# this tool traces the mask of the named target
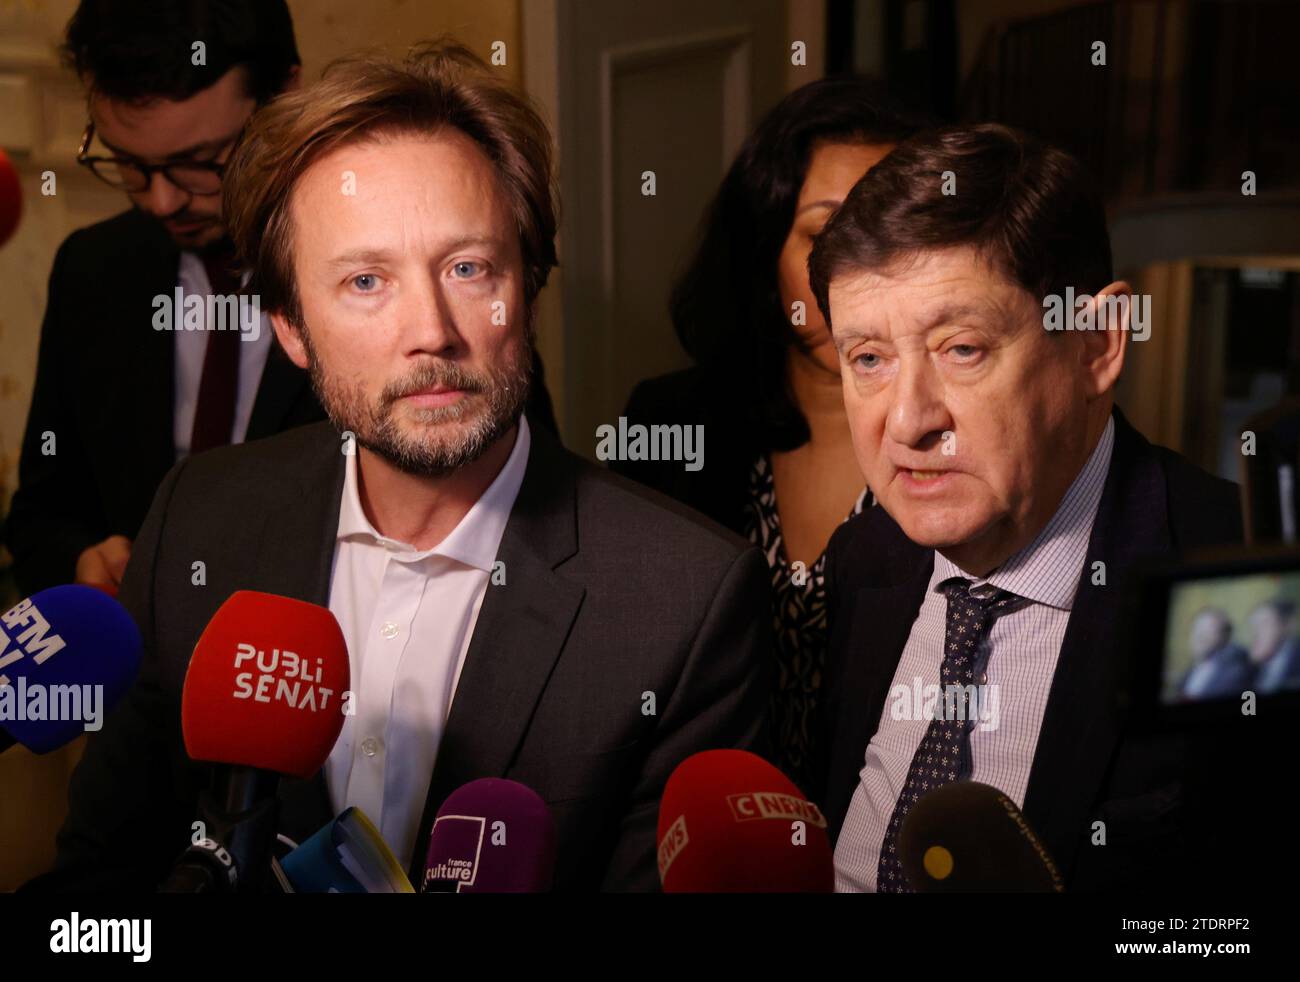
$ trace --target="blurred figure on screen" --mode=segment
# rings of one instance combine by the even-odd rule
[[[831,639],[827,665],[827,818],[836,840],[837,890],[908,891],[898,849],[898,832],[914,801],[932,789],[966,778],[995,786],[1021,808],[1071,889],[1122,889],[1136,880],[1181,875],[1193,816],[1168,797],[1192,766],[1180,747],[1150,746],[1128,726],[1120,696],[1128,649],[1123,630],[1126,579],[1140,562],[1190,548],[1242,539],[1237,488],[1144,439],[1113,403],[1130,340],[1142,336],[1147,304],[1114,276],[1103,196],[1077,159],[1022,132],[987,123],[930,130],[904,141],[856,185],[813,244],[809,279],[838,351],[845,404],[857,456],[879,505],[842,524],[830,541],[827,563]],[[927,712],[916,693],[932,685],[976,691],[949,711]],[[1089,844],[1097,820],[1109,828],[1105,850]]]
[[[694,367],[640,382],[623,413],[631,424],[701,424],[708,440],[707,466],[693,473],[674,461],[615,461],[611,468],[692,506],[761,547],[769,567],[772,596],[772,634],[778,671],[771,703],[774,761],[805,793],[816,794],[809,761],[825,657],[824,549],[836,526],[874,502],[853,452],[834,347],[808,284],[807,259],[812,240],[858,179],[920,125],[864,77],[844,76],[817,80],[790,93],[767,114],[741,148],[704,217],[700,243],[673,290],[669,306],[675,330]]]
[[[1248,621],[1251,633],[1249,656],[1255,672],[1253,686],[1259,694],[1270,694],[1285,689],[1300,688],[1300,641],[1296,635],[1296,605],[1291,601],[1278,598],[1261,603],[1251,613]]]
[[[1189,646],[1192,657],[1192,666],[1184,676],[1179,688],[1182,697],[1189,700],[1199,700],[1238,696],[1249,687],[1254,676],[1254,667],[1246,650],[1239,645],[1232,643],[1233,625],[1227,614],[1220,609],[1206,607],[1194,616],[1189,634]]]

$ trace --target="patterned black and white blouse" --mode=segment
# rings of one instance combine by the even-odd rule
[[[801,560],[791,565],[785,554],[771,468],[767,454],[761,454],[752,467],[745,511],[745,534],[763,553],[769,567],[778,669],[770,704],[774,762],[797,786],[806,791],[811,785],[811,754],[816,725],[816,713],[829,640],[824,577],[825,555],[824,551],[809,569]],[[875,503],[869,489],[864,488],[846,520]]]

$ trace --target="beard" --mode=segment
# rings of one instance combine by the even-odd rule
[[[478,373],[448,360],[426,362],[404,377],[385,386],[376,401],[370,401],[359,383],[352,384],[325,370],[313,348],[305,325],[299,327],[309,361],[308,369],[313,389],[334,426],[341,432],[353,432],[356,442],[407,474],[424,477],[444,477],[475,461],[516,423],[523,412],[531,387],[531,338],[514,350],[507,365]],[[466,393],[448,406],[411,408],[399,405],[400,399],[435,386],[445,386]],[[402,417],[415,425],[403,428]]]

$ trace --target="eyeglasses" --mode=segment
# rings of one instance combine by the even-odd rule
[[[144,192],[150,187],[153,173],[162,173],[169,182],[182,190],[195,195],[212,195],[220,192],[226,162],[185,160],[171,161],[161,164],[148,164],[134,157],[89,156],[88,152],[94,135],[94,123],[87,123],[76,158],[78,164],[86,167],[97,177],[114,188],[130,192]],[[242,133],[242,127],[240,131],[221,143],[222,149],[236,141]]]

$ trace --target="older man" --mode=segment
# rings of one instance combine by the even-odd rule
[[[164,480],[128,566],[121,598],[140,623],[146,650],[141,680],[89,746],[71,785],[69,820],[59,838],[61,868],[95,870],[127,857],[136,883],[154,883],[185,845],[203,771],[186,760],[179,732],[181,683],[197,638],[216,609],[235,589],[257,589],[329,605],[348,643],[355,706],[325,766],[310,782],[283,782],[282,832],[299,841],[346,807],[359,806],[418,879],[435,813],[452,790],[479,777],[503,777],[525,783],[547,802],[558,830],[557,889],[656,890],[655,834],[659,796],[673,768],[697,750],[758,745],[767,690],[765,566],[758,552],[737,537],[571,455],[522,413],[529,390],[534,302],[555,261],[550,136],[531,106],[462,47],[419,48],[405,64],[367,59],[337,64],[315,88],[277,101],[255,117],[227,175],[226,216],[286,352],[309,376],[332,422],[185,460]],[[207,565],[206,586],[192,586],[189,568],[200,557]]]
[[[812,282],[839,351],[845,400],[859,462],[881,506],[844,525],[831,542],[827,568],[832,607],[826,805],[836,845],[837,889],[906,891],[898,850],[899,829],[911,806],[929,790],[963,778],[994,785],[1022,807],[1072,888],[1114,885],[1168,855],[1177,839],[1179,756],[1127,739],[1116,699],[1127,651],[1119,627],[1125,573],[1142,557],[1241,537],[1236,489],[1143,439],[1112,404],[1129,341],[1128,284],[1114,281],[1102,201],[1075,159],[1004,127],[985,125],[936,131],[907,140],[858,184],[817,241],[810,262]],[[921,712],[898,694],[927,686],[976,693],[978,705],[939,699],[940,713]]]

